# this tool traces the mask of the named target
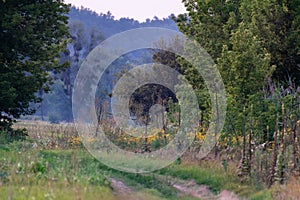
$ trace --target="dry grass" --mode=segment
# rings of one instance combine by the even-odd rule
[[[207,183],[203,182],[206,184],[217,189],[228,189],[242,196],[254,196],[250,194],[258,193],[251,199],[271,199],[271,194],[265,195],[264,193],[269,190],[254,189],[253,186],[239,182],[239,180],[236,176],[238,169],[238,164],[237,159],[229,159],[225,156],[220,154],[215,160],[211,153],[206,159],[202,160],[197,159],[193,152],[187,151],[181,159],[182,163],[179,166],[174,168],[176,175],[181,176],[179,172],[182,172],[182,177],[197,178],[202,168],[203,176],[199,176],[199,181],[205,179],[205,175],[207,175]],[[17,128],[27,128],[30,142],[24,142],[23,145],[28,143],[30,145],[36,146],[36,148],[30,150],[29,154],[31,154],[31,161],[38,162],[37,157],[32,155],[33,151],[38,152],[45,149],[64,150],[63,153],[67,152],[71,149],[84,150],[79,138],[74,124],[70,123],[52,124],[40,121],[21,121],[13,125]],[[20,197],[30,191],[33,196],[44,195],[53,194],[46,190],[42,193],[43,185],[40,188],[34,185],[30,188],[25,187],[23,186],[24,180],[19,180],[17,179],[24,176],[14,175],[13,171],[16,171],[18,163],[27,163],[24,159],[26,153],[23,152],[22,159],[15,158],[17,153],[13,153],[10,157],[8,151],[2,156],[13,159],[9,165],[12,171],[9,173],[13,176],[9,177],[15,180],[11,182],[17,187],[23,187],[25,188],[22,190],[18,190],[9,183],[9,187],[1,187],[4,183],[0,181],[0,191],[5,197],[9,196],[10,191],[14,191],[16,196]],[[288,200],[300,199],[300,178],[291,177],[286,185],[274,185],[271,190],[275,198],[279,200],[283,199]],[[83,184],[74,184],[69,186],[75,190],[77,189],[83,198],[83,199],[87,199],[86,188],[90,191],[97,190],[98,187],[104,190],[100,193],[105,194],[107,199],[112,198],[111,192],[104,186],[94,186]],[[56,198],[60,199],[60,193],[55,190],[60,187],[52,186]],[[224,158],[226,158],[227,167],[225,171],[223,163],[222,164]],[[34,191],[39,189],[41,193]],[[95,194],[97,192],[91,192],[91,194]],[[66,171],[65,175],[70,173]],[[74,167],[78,164],[74,163]],[[213,178],[215,181],[211,182]],[[69,168],[65,168],[67,171]],[[265,198],[261,197],[266,196]]]
[[[14,128],[19,129],[23,129],[23,128],[27,129],[29,136],[30,139],[34,141],[37,147],[40,147],[40,149],[67,149],[72,148],[78,146],[80,146],[80,140],[78,135],[76,129],[75,125],[72,123],[50,124],[49,122],[37,121],[19,121],[18,123],[14,124]]]
[[[274,196],[276,200],[296,200],[300,199],[300,178],[298,177],[291,177],[288,182],[284,185],[276,185],[273,187],[274,193],[273,197]]]

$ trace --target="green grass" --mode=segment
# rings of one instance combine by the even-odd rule
[[[200,185],[205,185],[209,186],[212,191],[216,194],[223,190],[229,190],[235,192],[237,195],[251,199],[269,200],[273,198],[271,194],[267,189],[262,188],[258,189],[253,185],[249,183],[241,183],[238,177],[232,174],[226,172],[222,169],[218,167],[214,166],[203,166],[199,167],[199,166],[193,164],[189,165],[186,164],[182,165],[176,165],[174,164],[157,172],[163,175],[168,175],[179,178],[185,180],[195,180],[196,183]]]
[[[46,199],[68,200],[81,199],[101,199],[110,200],[115,199],[110,189],[106,187],[96,186],[89,186],[88,188],[83,185],[77,184],[79,185],[66,186],[61,182],[56,182],[54,183],[47,183],[43,184],[27,186],[28,185],[18,185],[12,186],[0,187],[0,199]]]
[[[0,199],[74,199],[78,198],[85,199],[115,199],[110,182],[106,177],[112,177],[122,181],[135,191],[141,191],[134,194],[138,196],[147,196],[147,199],[193,199],[188,197],[178,197],[176,190],[164,182],[159,180],[153,175],[145,175],[122,172],[112,169],[104,165],[94,158],[84,149],[62,150],[40,150],[30,148],[31,144],[27,142],[18,142],[8,145],[4,148],[0,148],[0,185]]]
[[[249,183],[245,183],[241,184],[240,180],[232,173],[226,173],[222,167],[210,164],[209,166],[184,163],[182,164],[173,164],[161,170],[148,174],[135,174],[118,171],[110,168],[100,162],[89,154],[86,150],[81,148],[65,150],[41,150],[32,148],[32,141],[27,140],[23,142],[16,142],[0,146],[0,186],[0,199],[8,199],[9,196],[15,199],[27,199],[33,197],[37,199],[74,199],[79,196],[82,199],[115,199],[110,181],[106,177],[114,178],[123,182],[135,191],[135,195],[140,196],[147,196],[148,199],[194,199],[196,198],[182,196],[178,197],[179,193],[162,177],[169,176],[185,180],[195,180],[198,185],[208,185],[215,194],[225,189],[232,191],[241,196],[256,200],[272,199],[271,191],[260,189]]]
[[[75,166],[70,166],[70,163],[76,163],[77,172],[77,176],[81,176],[78,178],[80,181],[80,177],[89,177],[89,184],[94,184],[105,185],[106,180],[105,176],[117,178],[121,180],[130,186],[134,188],[139,190],[145,188],[150,188],[156,190],[158,195],[163,198],[176,198],[176,193],[173,188],[158,180],[153,176],[146,176],[139,174],[135,174],[118,171],[110,168],[104,165],[94,158],[87,152],[84,150],[77,150],[75,151],[65,151],[61,152],[53,151],[43,151],[39,152],[39,156],[48,161],[50,167],[57,170],[60,167],[68,168],[69,173],[63,176],[68,178],[68,176],[74,177],[75,176],[72,172]]]
[[[272,193],[268,190],[265,190],[258,192],[253,195],[252,195],[250,199],[253,200],[268,200],[273,199]]]
[[[109,183],[106,179],[103,172],[95,166],[90,166],[85,170],[87,168],[81,168],[85,165],[81,161],[80,155],[87,155],[87,153],[80,150],[75,152],[71,151],[51,151],[27,150],[25,142],[24,148],[20,148],[20,143],[16,143],[0,149],[0,182],[2,186],[0,186],[0,199],[75,199],[79,198],[84,199],[113,199],[113,194],[109,185]]]

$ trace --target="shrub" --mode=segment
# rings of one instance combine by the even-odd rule
[[[1,145],[13,142],[14,141],[21,141],[25,140],[28,135],[28,133],[26,129],[20,129],[14,130],[11,128],[10,128],[6,130],[0,130],[0,143]]]

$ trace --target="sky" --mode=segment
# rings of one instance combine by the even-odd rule
[[[179,0],[65,0],[66,3],[70,3],[77,7],[82,7],[89,8],[94,11],[98,13],[107,13],[109,10],[115,18],[115,19],[119,19],[123,17],[127,18],[132,18],[141,22],[144,22],[147,18],[151,19],[155,16],[161,19],[166,18],[171,14],[176,14],[174,15],[185,13],[185,9],[183,3]]]

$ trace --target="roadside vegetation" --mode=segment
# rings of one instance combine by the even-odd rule
[[[164,20],[154,19],[140,24],[131,19],[115,20],[111,13],[97,14],[87,9],[70,8],[63,0],[48,1],[18,0],[0,0],[0,199],[150,199],[268,199],[299,199],[300,164],[300,0],[281,1],[277,0],[182,0],[187,12]],[[179,31],[203,48],[208,54],[201,55],[189,44],[176,37],[166,41],[157,41],[155,49],[141,49],[121,56],[106,69],[104,78],[98,81],[98,87],[95,95],[95,109],[97,116],[97,127],[102,126],[106,137],[117,146],[132,153],[131,155],[150,153],[163,148],[175,138],[176,132],[188,116],[181,112],[181,100],[169,88],[156,84],[146,84],[135,90],[128,100],[130,117],[141,131],[132,129],[130,133],[118,127],[111,110],[112,90],[123,75],[138,65],[152,62],[165,65],[179,72],[189,83],[198,100],[199,111],[190,115],[199,116],[195,130],[183,132],[188,136],[195,134],[194,141],[183,155],[172,164],[160,170],[146,174],[127,173],[109,168],[96,159],[85,149],[84,141],[97,147],[97,130],[92,138],[80,138],[73,123],[72,100],[76,74],[89,53],[108,36],[131,28],[146,27],[157,24]],[[216,81],[214,75],[210,77],[213,87],[208,87],[200,73],[210,74],[212,68],[198,70],[182,57],[173,53],[176,49],[185,53],[196,63],[206,64],[208,55],[214,62],[216,68],[222,77],[222,81]],[[199,156],[211,124],[215,126],[213,150],[204,158]],[[123,155],[115,158],[107,148],[103,151],[111,163],[123,164],[122,157],[138,170],[141,160],[133,160]],[[218,130],[224,104],[219,103],[226,98],[226,117],[223,129]],[[172,145],[179,153],[184,146],[180,137]],[[160,77],[173,83],[169,75],[162,73]],[[159,126],[151,128],[150,123],[154,118]],[[38,120],[24,120],[35,113]],[[223,82],[227,95],[219,93]],[[188,97],[185,89],[178,96]],[[83,110],[81,114],[90,114],[92,110]],[[93,22],[82,22],[89,17]],[[99,26],[97,19],[104,23]],[[119,26],[115,31],[110,27]],[[153,156],[160,161],[166,161]]]
[[[51,124],[44,122],[39,122],[21,121],[14,126],[19,128],[26,127],[29,135],[26,140],[9,142],[2,142],[0,148],[1,161],[0,170],[0,189],[1,198],[5,199],[9,197],[13,199],[84,199],[118,199],[127,195],[131,195],[133,199],[140,196],[143,199],[200,199],[192,196],[184,190],[180,191],[173,186],[176,184],[187,188],[192,187],[189,181],[195,181],[194,188],[203,185],[207,186],[212,193],[217,196],[221,191],[226,190],[233,192],[241,198],[252,199],[272,199],[277,195],[282,195],[279,191],[288,192],[277,185],[269,189],[263,183],[257,182],[253,179],[243,181],[237,176],[238,168],[238,163],[229,161],[228,165],[223,164],[217,159],[208,159],[200,161],[193,158],[193,154],[189,151],[180,159],[176,162],[165,168],[149,174],[134,174],[122,172],[112,169],[102,164],[96,159],[85,149],[72,124]],[[125,184],[120,188],[113,186],[116,180]],[[289,196],[294,187],[297,192],[297,186],[289,187]],[[122,193],[122,187],[131,188]]]

